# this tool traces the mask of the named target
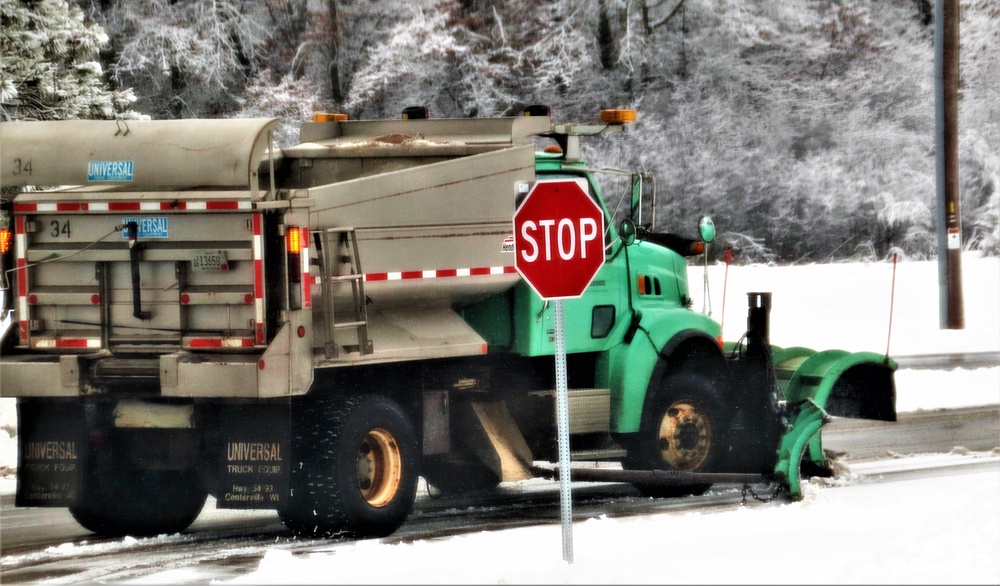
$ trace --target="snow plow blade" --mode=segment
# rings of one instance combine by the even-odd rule
[[[772,363],[789,412],[788,422],[778,447],[778,461],[775,467],[775,476],[788,487],[790,496],[800,498],[800,467],[804,458],[807,470],[828,470],[822,449],[820,429],[835,416],[896,422],[894,372],[897,367],[896,362],[884,355],[870,352],[850,352],[842,350],[815,351],[801,346],[783,349],[775,348],[772,354]]]

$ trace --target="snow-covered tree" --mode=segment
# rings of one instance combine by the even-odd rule
[[[449,27],[449,11],[414,8],[409,19],[392,28],[385,43],[373,47],[365,64],[354,77],[350,93],[344,106],[353,117],[361,117],[366,115],[378,117],[397,116],[404,107],[426,105],[445,115],[452,114],[454,110],[446,105],[456,80],[460,78],[460,67],[471,48],[464,36],[465,31]]]
[[[318,91],[308,82],[294,79],[291,75],[286,75],[279,80],[274,80],[271,70],[264,70],[260,75],[249,82],[244,96],[237,99],[241,107],[234,117],[279,117],[281,121],[275,134],[275,146],[281,147],[297,144],[299,127],[304,122],[309,120],[316,109],[315,106],[319,99]]]
[[[112,90],[105,84],[103,68],[99,60],[99,50],[107,44],[108,37],[99,25],[85,22],[83,11],[78,6],[57,0],[13,1],[0,0],[0,120],[92,119],[135,118],[140,115],[130,110],[136,99],[131,90]]]
[[[285,35],[280,27],[272,35],[274,47],[291,53],[285,61],[290,67],[288,71],[295,79],[307,79],[319,89],[321,98],[331,109],[340,110],[356,72],[365,64],[370,47],[381,45],[398,23],[409,18],[413,11],[431,3],[426,0],[382,0],[375,2],[364,0],[269,0],[268,4],[287,11],[291,9],[297,14],[305,13],[304,27],[298,35]]]
[[[560,11],[566,8],[561,4],[529,6],[513,2],[480,6],[451,0],[442,0],[427,6],[408,9],[409,18],[393,27],[384,42],[371,45],[364,64],[355,74],[345,106],[355,116],[393,116],[407,106],[424,104],[437,116],[484,116],[519,112],[526,104],[541,101],[549,103],[566,94],[590,63],[583,41]]]
[[[247,81],[255,75],[262,58],[260,50],[268,38],[265,10],[259,3],[246,0],[151,0],[140,2],[114,0],[100,3],[111,7],[100,11],[112,38],[110,73],[118,84],[133,87],[142,98],[144,109],[157,118],[172,118],[228,115],[238,107],[234,99],[242,94]]]
[[[722,243],[731,243],[739,259],[802,261],[851,257],[884,258],[896,252],[918,258],[936,255],[933,94],[933,0],[547,0],[148,0],[91,0],[16,2],[0,0],[3,11],[0,99],[4,117],[119,116],[130,100],[128,92],[104,92],[71,113],[55,112],[50,101],[88,94],[71,88],[100,86],[102,66],[119,87],[135,87],[137,108],[159,117],[212,116],[278,116],[285,121],[279,143],[294,141],[294,126],[316,110],[346,112],[354,118],[397,118],[405,106],[427,106],[434,117],[517,115],[527,104],[550,104],[556,121],[590,123],[602,108],[636,108],[640,119],[624,134],[584,142],[584,153],[591,165],[641,169],[657,176],[659,228],[691,233],[703,214],[714,216]],[[1000,255],[1000,36],[1000,8],[995,0],[961,0],[960,172],[964,245]],[[76,7],[111,35],[108,44]],[[69,24],[49,24],[59,6]]]
[[[959,105],[960,155],[959,169],[962,216],[963,242],[988,254],[1000,257],[1000,49],[1000,4],[991,0],[967,0],[961,3],[961,83],[962,99]]]

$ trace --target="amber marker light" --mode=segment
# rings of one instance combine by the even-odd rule
[[[348,120],[348,115],[343,113],[313,113],[313,122],[321,123],[328,122],[340,122]]]
[[[302,242],[301,241],[301,231],[296,227],[294,228],[290,228],[286,233],[286,251],[292,254],[299,254],[301,251]]]
[[[635,110],[619,109],[610,109],[608,110],[601,110],[600,115],[600,122],[608,124],[624,124],[636,121],[636,114]]]

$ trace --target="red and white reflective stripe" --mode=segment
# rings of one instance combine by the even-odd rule
[[[83,203],[82,208],[78,211],[90,211],[99,212],[112,211],[116,212],[153,211],[161,211],[161,202],[147,202],[103,202]]]
[[[146,211],[205,211],[248,210],[252,209],[252,203],[248,200],[226,200],[222,201],[121,201],[99,202],[60,202],[38,203],[18,203],[14,205],[14,213],[63,212],[123,212]]]
[[[390,272],[368,273],[364,275],[365,282],[389,281],[417,279],[429,279],[440,278],[516,274],[515,266],[497,266],[495,267],[484,267],[449,269],[444,269]]]
[[[190,348],[248,348],[254,346],[254,339],[250,338],[194,338],[187,340],[186,346]]]
[[[52,203],[24,204],[15,204],[13,207],[14,212],[42,212],[85,211],[86,204],[81,202],[54,202]]]
[[[36,337],[31,342],[31,348],[50,349],[97,349],[101,347],[101,338],[48,338]]]
[[[170,207],[173,203],[163,202],[164,207],[160,209],[169,210],[197,211],[234,210],[248,210],[252,208],[251,202],[247,201],[231,201],[183,202],[177,202],[176,207]]]
[[[301,275],[300,286],[302,290],[302,308],[307,309],[311,308],[311,289],[309,285],[310,281],[309,250],[309,230],[305,227],[301,227],[301,250],[300,254],[302,277]]]
[[[264,284],[262,225],[262,214],[256,213],[252,215],[253,233],[253,239],[254,285],[255,323],[255,336],[257,344],[265,344],[264,301]]]
[[[25,251],[26,247],[25,220],[23,216],[15,216],[15,245],[17,253],[16,262],[18,281],[18,311],[20,326],[20,338],[22,342],[29,342],[29,317],[27,296],[28,286]]]

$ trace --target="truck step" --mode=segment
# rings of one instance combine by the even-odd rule
[[[94,361],[90,366],[91,375],[95,380],[108,381],[123,379],[157,381],[159,374],[159,363],[158,359],[110,358],[104,358]]]
[[[610,388],[579,388],[577,389],[568,389],[567,395],[568,403],[570,434],[605,432],[609,431],[610,413]],[[547,397],[552,397],[554,408],[556,400],[556,390],[551,389],[542,391],[535,391],[528,394],[532,396]]]
[[[571,451],[571,461],[589,461],[612,460],[619,460],[625,457],[627,453],[626,449],[618,448],[604,448],[600,449],[584,450]]]
[[[338,282],[353,281],[357,281],[363,279],[363,274],[358,273],[356,274],[333,275],[328,278],[334,281]]]

